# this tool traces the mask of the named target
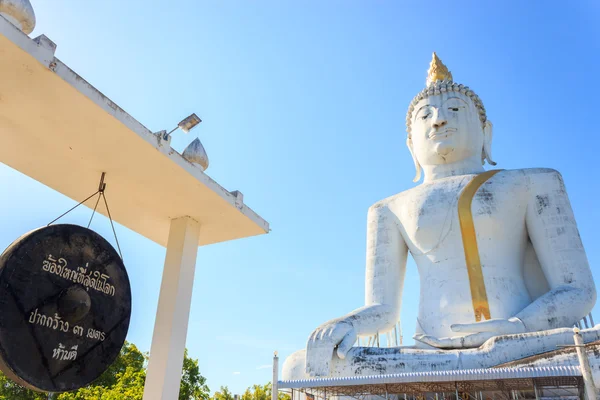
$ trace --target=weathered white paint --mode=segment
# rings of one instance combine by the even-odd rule
[[[144,392],[144,400],[178,399],[184,355],[195,268],[199,237],[201,228],[199,223],[188,217],[183,217],[172,220],[163,274],[147,373],[147,377]]]
[[[498,366],[508,366],[512,367],[527,366],[579,365],[576,354],[572,350],[572,358],[567,362],[549,362],[540,354],[556,351],[559,346],[573,346],[573,328],[561,328],[548,331],[496,336],[478,348],[445,350],[441,349],[421,349],[407,346],[396,348],[352,347],[344,360],[335,355],[331,359],[329,377],[338,377],[359,376],[466,369],[492,368]],[[305,372],[306,350],[301,350],[288,357],[283,365],[282,380],[308,379],[312,377]],[[589,343],[600,340],[600,324],[596,327],[581,331],[584,342]],[[590,355],[590,360],[594,368],[594,376],[597,387],[600,382],[600,356]],[[535,362],[530,360],[520,363],[514,360],[527,360],[528,357],[540,357]]]
[[[2,105],[0,109],[0,135],[4,143],[0,148],[0,161],[76,201],[81,201],[96,190],[101,172],[107,172],[107,191],[113,220],[161,245],[166,246],[171,218],[188,215],[203,224],[203,233],[198,244],[203,245],[267,233],[269,224],[245,204],[239,204],[239,199],[204,173],[201,166],[188,161],[165,141],[144,126],[54,56],[56,45],[43,35],[35,39],[30,38],[6,20],[0,17],[0,73],[3,78],[0,94]],[[107,215],[102,207],[97,211]],[[49,156],[52,163],[44,162]]]
[[[501,365],[501,367],[518,368],[540,367],[571,366],[581,367],[581,362],[579,358],[579,354],[573,346],[573,341],[570,343],[566,343],[564,347],[540,354],[518,360]],[[597,338],[590,337],[589,332],[593,330],[599,330],[600,326],[597,326],[593,329],[580,330],[583,341],[586,345],[584,350],[587,355],[594,383],[596,390],[600,389],[600,343]]]
[[[298,377],[370,373],[487,367],[552,350],[554,345],[573,340],[570,332],[555,329],[571,327],[589,313],[596,300],[595,286],[561,175],[555,170],[542,168],[501,171],[484,183],[476,193],[471,206],[485,286],[492,319],[476,323],[457,209],[459,195],[465,185],[484,170],[482,164],[485,159],[491,162],[492,124],[482,114],[483,107],[471,92],[460,89],[451,82],[439,82],[414,103],[407,143],[417,168],[424,172],[424,183],[377,203],[369,209],[367,227],[366,297],[364,306],[320,326],[310,335],[305,352],[296,353],[287,359],[283,368],[284,380]],[[390,332],[399,319],[407,256],[410,251],[419,271],[421,290],[417,323],[416,346],[390,349],[351,348],[358,337]]]
[[[30,34],[35,27],[36,22],[34,10],[29,0],[0,0],[0,15],[2,16],[26,34]]]

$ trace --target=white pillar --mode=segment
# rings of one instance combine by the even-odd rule
[[[590,367],[584,342],[578,328],[574,328],[574,340],[577,353],[580,365],[580,368],[582,375],[584,383],[587,400],[596,400],[597,396],[596,390],[593,379],[592,372]]]
[[[144,391],[143,400],[177,400],[179,393],[192,292],[200,229],[200,224],[189,217],[182,217],[172,220],[171,222],[156,318]]]
[[[274,352],[273,363],[273,372],[272,389],[272,393],[271,400],[278,400],[278,355],[277,351]]]

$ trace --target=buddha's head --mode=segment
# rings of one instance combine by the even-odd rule
[[[406,118],[407,132],[407,145],[411,153],[416,169],[415,183],[421,178],[421,165],[436,165],[457,163],[469,159],[480,157],[482,164],[486,162],[495,165],[491,158],[492,126],[491,122],[487,119],[485,109],[479,97],[466,86],[453,82],[452,75],[434,52],[425,87],[411,102]]]

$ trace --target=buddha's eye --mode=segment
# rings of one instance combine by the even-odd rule
[[[428,119],[427,118],[431,115],[429,114],[430,113],[426,114],[420,117],[422,120]]]
[[[449,110],[452,111],[457,112],[459,111],[459,107],[449,107]]]

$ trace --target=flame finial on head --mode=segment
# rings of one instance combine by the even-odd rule
[[[409,106],[406,118],[406,123],[407,131],[410,137],[413,112],[418,102],[430,96],[437,95],[448,92],[458,92],[470,98],[477,109],[482,126],[485,126],[487,119],[486,111],[479,97],[468,87],[462,84],[459,84],[453,81],[453,77],[451,73],[434,52],[431,61],[426,82],[426,87],[414,97]]]
[[[433,52],[432,59],[428,73],[426,84],[427,87],[436,82],[437,81],[452,81],[453,79],[452,74],[439,58],[435,52]]]

